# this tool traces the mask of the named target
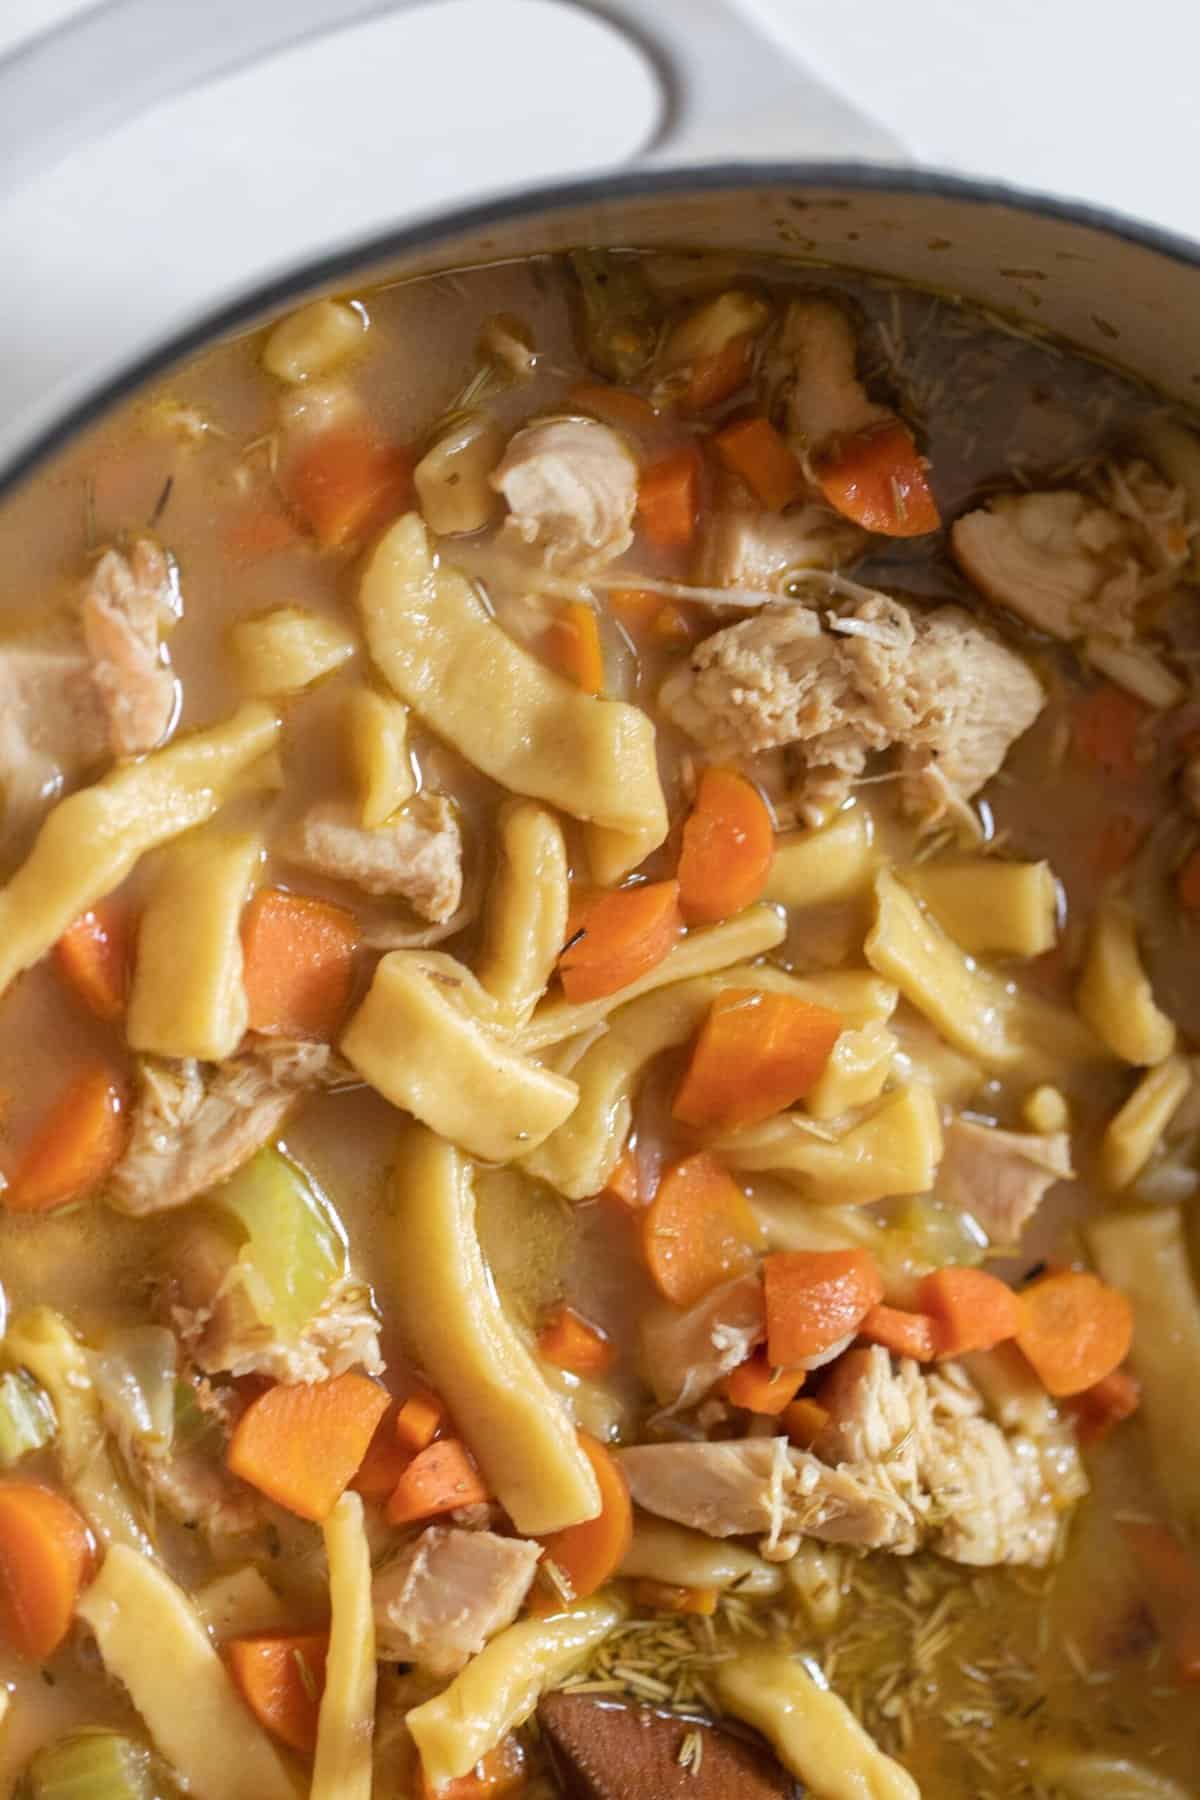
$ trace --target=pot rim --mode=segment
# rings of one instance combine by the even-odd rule
[[[311,257],[261,281],[234,298],[209,307],[91,385],[0,466],[0,503],[43,462],[155,375],[224,336],[286,306],[296,295],[330,285],[347,270],[530,215],[555,213],[591,204],[686,192],[711,193],[753,186],[817,186],[854,193],[924,194],[1006,208],[1089,228],[1156,253],[1186,267],[1200,269],[1200,240],[1101,206],[1024,188],[995,179],[955,174],[944,169],[895,167],[852,161],[722,161],[691,166],[639,167],[517,189],[488,199],[438,210]]]

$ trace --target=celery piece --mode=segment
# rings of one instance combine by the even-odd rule
[[[30,1800],[167,1800],[179,1790],[163,1776],[151,1751],[121,1734],[100,1728],[74,1732],[37,1751],[28,1768],[22,1790]]]
[[[0,1376],[0,1467],[11,1468],[25,1456],[47,1445],[56,1436],[57,1422],[52,1404],[40,1386],[23,1370],[11,1370]]]
[[[636,261],[616,258],[600,250],[575,250],[568,259],[579,284],[582,300],[584,349],[590,363],[605,376],[619,382],[631,382],[646,366],[654,351],[658,334],[657,303]]]
[[[306,1171],[276,1148],[265,1148],[207,1196],[208,1203],[234,1217],[248,1235],[237,1260],[261,1321],[284,1339],[299,1336],[320,1308],[334,1283],[348,1272],[345,1238],[331,1205]]]

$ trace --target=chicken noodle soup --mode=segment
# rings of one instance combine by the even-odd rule
[[[319,301],[184,368],[94,434],[6,508],[0,684],[0,1791],[39,1800],[200,1800],[738,1797],[1186,1800],[1200,1777],[1199,1093],[1192,1042],[1200,1032],[1200,696],[1195,688],[1200,439],[1131,381],[943,300],[769,262],[583,251]]]

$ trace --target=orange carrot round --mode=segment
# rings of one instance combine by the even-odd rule
[[[439,1516],[462,1507],[484,1503],[490,1498],[488,1488],[464,1444],[456,1438],[440,1438],[416,1454],[403,1473],[388,1504],[387,1517],[393,1525],[403,1525]]]
[[[72,1505],[54,1491],[35,1483],[7,1482],[0,1484],[0,1636],[18,1655],[37,1662],[52,1655],[68,1634],[80,1590],[90,1571],[94,1544],[85,1521]]]
[[[980,1269],[947,1266],[924,1277],[919,1288],[920,1305],[935,1321],[937,1355],[948,1357],[991,1348],[1015,1336],[1020,1316],[1017,1296],[1006,1283]]]
[[[688,1068],[675,1095],[672,1110],[676,1120],[706,1129],[734,1129],[771,1117],[811,1091],[826,1064],[843,1025],[839,1014],[794,995],[731,987],[718,993],[697,1039]]]
[[[538,1351],[544,1358],[562,1368],[580,1375],[597,1375],[607,1371],[613,1360],[616,1350],[606,1335],[565,1304],[556,1307],[538,1334]]]
[[[316,1747],[320,1703],[325,1681],[328,1633],[300,1635],[268,1634],[230,1640],[225,1649],[235,1680],[246,1702],[264,1728],[290,1748],[310,1756]]]
[[[1132,1339],[1133,1315],[1127,1298],[1087,1271],[1067,1270],[1045,1276],[1027,1287],[1018,1297],[1017,1344],[1052,1397],[1063,1397],[1083,1392],[1105,1378],[1125,1360]]]
[[[350,998],[359,932],[353,915],[328,901],[267,887],[253,895],[243,917],[241,932],[250,1028],[258,1032],[330,1042],[336,1036]]]
[[[936,531],[942,521],[926,477],[925,464],[907,427],[897,419],[880,423],[836,442],[820,457],[815,473],[824,496],[834,509],[870,531],[894,537],[913,537]]]
[[[651,544],[662,549],[683,549],[689,545],[694,532],[699,502],[700,457],[697,449],[689,445],[666,456],[653,464],[643,472],[638,490],[637,517],[643,534]]]
[[[553,1563],[558,1580],[548,1579],[535,1590],[534,1610],[544,1613],[560,1610],[568,1598],[559,1588],[564,1581],[573,1600],[585,1599],[604,1585],[616,1572],[629,1549],[633,1528],[632,1506],[626,1478],[605,1445],[582,1431],[578,1433],[579,1444],[595,1472],[601,1495],[601,1511],[597,1517],[542,1538],[546,1559]]]
[[[11,1211],[41,1213],[82,1199],[105,1178],[123,1154],[128,1134],[123,1087],[109,1067],[98,1065],[82,1072],[40,1122],[11,1175],[2,1202]]]
[[[775,1415],[783,1413],[795,1398],[805,1380],[805,1371],[774,1368],[763,1351],[759,1349],[726,1377],[722,1388],[725,1398],[733,1405],[758,1414]]]
[[[930,1314],[897,1309],[878,1303],[866,1314],[859,1327],[859,1335],[869,1342],[883,1346],[895,1355],[909,1357],[921,1362],[932,1361],[937,1351],[937,1322]]]
[[[252,1402],[235,1427],[227,1454],[228,1469],[285,1508],[313,1522],[324,1521],[362,1464],[376,1429],[389,1406],[387,1390],[365,1376],[350,1372],[320,1383],[292,1386],[274,1385]]]
[[[678,1162],[665,1172],[655,1197],[642,1215],[642,1245],[647,1267],[661,1294],[677,1306],[689,1307],[722,1282],[751,1269],[764,1243],[762,1230],[742,1190],[721,1163],[709,1153],[697,1153]]]
[[[767,882],[774,851],[775,836],[771,816],[758,790],[741,773],[711,766],[701,776],[695,802],[683,829],[678,871],[680,911],[689,924],[716,922],[734,915],[759,898]]]
[[[79,916],[65,931],[55,947],[55,963],[62,979],[97,1017],[112,1024],[124,1016],[127,1001],[132,961],[133,939],[128,910],[120,902],[108,900]]]
[[[778,1252],[766,1256],[763,1266],[768,1360],[776,1367],[795,1368],[857,1330],[869,1310],[882,1299],[883,1285],[874,1261],[866,1249]]]
[[[564,994],[571,1003],[592,1000],[619,991],[653,970],[675,944],[683,929],[678,903],[678,882],[667,881],[618,889],[605,894],[587,913],[585,921],[558,960]]]

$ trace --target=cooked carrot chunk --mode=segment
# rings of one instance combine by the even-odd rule
[[[629,1549],[633,1528],[632,1505],[625,1476],[606,1446],[582,1431],[577,1438],[594,1471],[601,1494],[601,1511],[597,1517],[544,1537],[545,1560],[553,1565],[553,1572],[534,1589],[533,1611],[544,1613],[558,1611],[572,1600],[586,1599],[613,1577]]]
[[[780,511],[801,496],[807,485],[803,467],[784,439],[767,418],[761,416],[737,421],[718,432],[712,440],[714,450],[727,468],[743,480],[763,506],[770,511]]]
[[[519,1739],[511,1734],[492,1750],[466,1775],[435,1787],[422,1772],[419,1800],[501,1800],[524,1789],[527,1782],[526,1753]]]
[[[644,1211],[642,1223],[643,1252],[650,1272],[662,1295],[680,1307],[690,1306],[723,1281],[750,1269],[764,1242],[761,1228],[740,1187],[715,1156],[701,1152],[678,1162],[665,1173],[653,1201]]]
[[[1016,1342],[1050,1394],[1058,1398],[1081,1393],[1109,1375],[1126,1359],[1132,1338],[1133,1316],[1128,1299],[1089,1271],[1067,1270],[1048,1275],[1028,1286],[1018,1297]]]
[[[540,645],[542,654],[552,666],[575,683],[584,693],[599,695],[604,687],[604,660],[595,608],[582,601],[568,601],[563,604],[557,617],[553,619],[542,635]]]
[[[457,1439],[443,1437],[417,1453],[403,1473],[387,1508],[387,1517],[393,1525],[403,1525],[439,1516],[462,1507],[486,1502],[490,1497],[487,1487],[463,1443]]]
[[[924,1277],[919,1288],[920,1305],[935,1321],[937,1355],[949,1357],[992,1348],[1016,1335],[1020,1314],[1017,1296],[1007,1284],[982,1270],[963,1267],[945,1267]]]
[[[263,1726],[287,1746],[306,1756],[315,1751],[321,1696],[324,1688],[328,1638],[327,1632],[301,1635],[269,1634],[233,1639],[225,1646],[231,1669],[247,1704]]]
[[[260,889],[249,902],[242,923],[244,977],[251,1029],[265,1033],[332,1042],[344,1017],[352,986],[359,927],[350,912],[326,901],[273,888]]]
[[[937,1322],[930,1314],[900,1310],[878,1303],[866,1314],[859,1327],[859,1334],[869,1342],[883,1346],[896,1355],[909,1357],[921,1362],[932,1361],[937,1352],[938,1334]]]
[[[696,1042],[689,1065],[672,1104],[674,1116],[685,1123],[711,1129],[732,1129],[767,1119],[810,1092],[824,1068],[843,1025],[838,1014],[794,995],[731,987],[718,994]]]
[[[692,367],[681,401],[683,409],[694,414],[720,404],[735,394],[749,376],[755,334],[747,332],[731,338],[718,350],[698,359]]]
[[[1078,756],[1105,772],[1131,779],[1139,773],[1139,729],[1148,715],[1146,705],[1112,682],[1104,682],[1078,701],[1072,716],[1072,740]]]
[[[395,1431],[398,1441],[411,1452],[423,1450],[446,1431],[448,1423],[446,1410],[440,1398],[426,1391],[420,1391],[406,1398],[397,1409]]]
[[[767,1255],[763,1264],[767,1336],[767,1356],[773,1367],[794,1368],[856,1331],[869,1310],[882,1299],[883,1287],[875,1262],[865,1249],[777,1252]]]
[[[795,1398],[805,1380],[805,1371],[773,1368],[763,1350],[755,1352],[726,1377],[722,1387],[725,1398],[733,1405],[758,1414],[771,1415],[783,1413]]]
[[[643,472],[639,486],[637,512],[642,531],[650,543],[661,549],[684,549],[690,544],[695,527],[699,502],[700,461],[698,452],[690,445],[657,461]]]
[[[57,1650],[70,1628],[78,1595],[92,1565],[93,1543],[86,1522],[71,1504],[53,1491],[32,1482],[0,1482],[0,1637],[18,1656],[41,1662]]]
[[[914,537],[938,530],[941,518],[927,480],[924,462],[907,427],[898,419],[875,425],[837,442],[820,458],[816,472],[818,482],[830,506],[870,531],[894,537]]]
[[[802,1395],[787,1407],[781,1417],[781,1423],[790,1441],[798,1448],[809,1450],[830,1421],[830,1412],[817,1402]]]
[[[311,530],[321,549],[338,548],[358,539],[402,511],[412,498],[413,457],[407,450],[382,443],[365,425],[330,429],[300,448],[285,470],[282,484],[289,502]]]
[[[629,985],[658,966],[684,930],[678,907],[678,884],[674,880],[622,888],[605,894],[586,914],[573,942],[570,938],[558,964],[564,992],[569,1001],[576,1002],[600,998]]]
[[[363,1375],[347,1373],[321,1383],[294,1386],[274,1385],[252,1402],[235,1426],[226,1459],[229,1470],[296,1515],[319,1523],[326,1518],[362,1464],[375,1431],[390,1403],[386,1389]]]
[[[711,1616],[715,1614],[719,1597],[719,1590],[711,1587],[688,1587],[643,1577],[633,1583],[634,1602],[639,1609],[679,1615]]]
[[[567,1370],[580,1375],[595,1375],[603,1373],[613,1362],[615,1348],[605,1334],[584,1319],[569,1306],[562,1304],[555,1309],[538,1334],[538,1350],[544,1358]]]
[[[1139,1409],[1141,1398],[1141,1385],[1128,1370],[1118,1368],[1068,1401],[1068,1406],[1076,1420],[1076,1432],[1081,1442],[1089,1445],[1105,1438],[1113,1427],[1131,1417]]]
[[[2,1202],[11,1212],[46,1212],[83,1198],[100,1184],[122,1156],[128,1136],[124,1089],[109,1067],[98,1065],[82,1072],[40,1122],[12,1172]]]
[[[678,869],[681,914],[689,924],[718,922],[740,911],[760,897],[768,878],[776,842],[771,816],[759,792],[743,775],[731,770],[709,766],[701,776],[694,804],[684,825]]]
[[[109,900],[100,902],[73,922],[59,940],[55,950],[57,969],[64,980],[95,1015],[106,1022],[115,1022],[124,1015],[131,973],[134,937],[128,908],[121,902]]]

